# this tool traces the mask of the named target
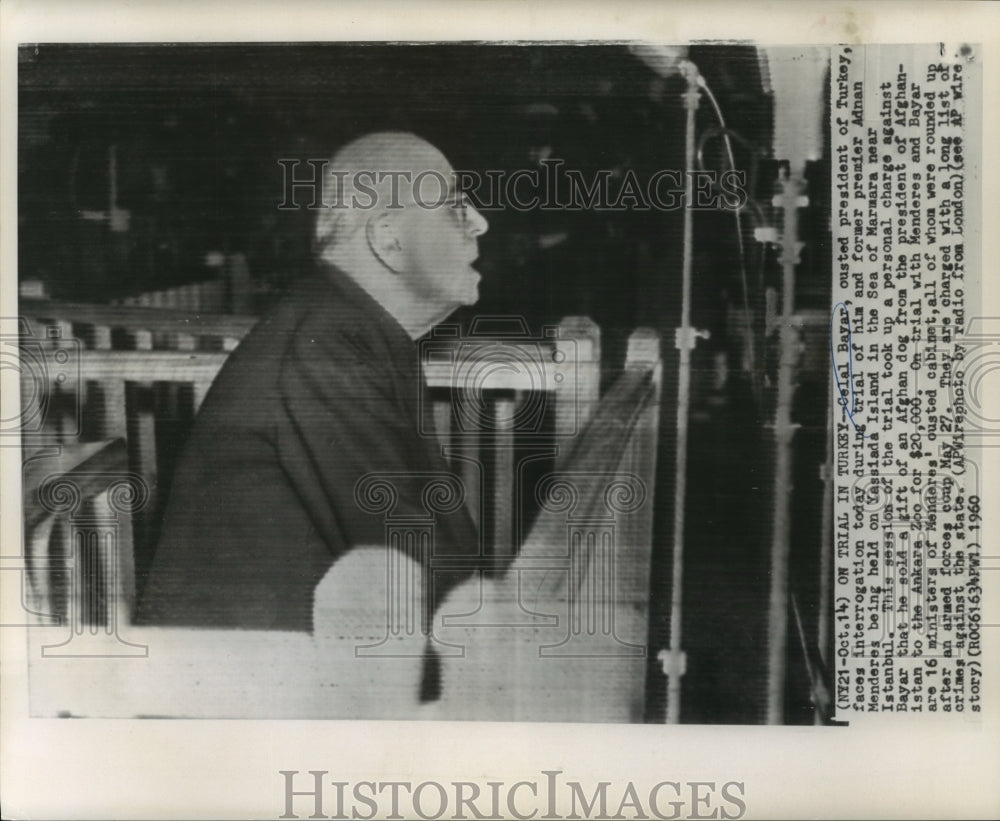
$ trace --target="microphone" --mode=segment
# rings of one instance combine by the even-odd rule
[[[682,74],[691,84],[704,85],[696,66],[688,59],[688,47],[645,43],[633,43],[628,46],[629,52],[639,59],[659,77],[665,78]]]

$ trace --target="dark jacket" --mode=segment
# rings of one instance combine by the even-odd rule
[[[356,483],[369,472],[392,473],[399,498],[392,514],[423,513],[426,475],[448,471],[435,437],[420,434],[418,415],[424,386],[416,344],[381,306],[342,272],[326,267],[300,284],[257,325],[228,360],[203,403],[175,475],[160,538],[136,618],[146,624],[301,630],[312,630],[312,590],[337,558],[356,545],[386,545],[385,513],[365,511],[355,498]],[[435,556],[475,556],[479,550],[477,531],[463,506],[437,518]],[[438,601],[457,576],[437,573],[435,595]]]

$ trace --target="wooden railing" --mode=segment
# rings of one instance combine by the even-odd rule
[[[33,338],[48,339],[51,328],[65,339],[75,339],[88,350],[206,350],[231,351],[258,321],[256,317],[233,314],[194,313],[189,311],[58,302],[38,299],[21,299],[20,313],[28,322]]]
[[[330,645],[332,635],[342,635],[317,587],[316,635],[138,628],[129,622],[134,591],[133,500],[147,512],[155,507],[163,469],[157,454],[157,387],[170,387],[174,414],[193,416],[227,357],[216,341],[241,339],[254,321],[238,317],[181,316],[178,312],[35,303],[24,306],[39,340],[53,327],[89,336],[80,356],[78,384],[64,380],[58,392],[81,391],[85,440],[125,443],[126,480],[142,485],[134,493],[102,498],[90,509],[61,510],[63,549],[47,553],[63,557],[62,573],[52,573],[53,562],[40,561],[38,539],[33,540],[37,611],[64,618],[61,627],[44,618],[32,633],[32,708],[37,715],[204,715],[417,717],[428,714],[414,701],[413,664],[393,667],[400,699],[380,705],[371,699],[371,678],[388,662],[368,659],[358,667],[353,649]],[[596,663],[622,670],[625,679],[589,687],[589,710],[564,713],[566,720],[641,720],[646,635],[659,386],[659,340],[648,332],[636,332],[622,381],[600,401],[600,341],[597,327],[576,317],[536,341],[518,337],[430,338],[424,348],[425,370],[433,401],[424,414],[455,474],[463,480],[471,514],[481,526],[488,523],[495,554],[515,561],[507,582],[563,574],[563,586],[536,588],[540,603],[563,609],[567,640],[604,642],[626,657]],[[559,717],[560,712],[539,716],[557,682],[545,674],[513,701],[495,705],[495,718]],[[637,478],[644,502],[634,509],[609,511],[606,501],[617,476]],[[95,553],[103,564],[88,574],[79,572],[81,533],[94,533],[94,543],[116,544],[118,556]],[[552,505],[540,486],[547,480],[557,492],[561,478],[576,485],[584,500],[572,512]],[[437,624],[441,636],[457,631],[484,648],[494,630],[477,619]],[[459,684],[434,707],[446,717],[470,717],[478,710]],[[545,465],[545,476],[531,488],[521,467],[532,459]],[[98,605],[70,610],[72,595],[109,603],[104,615],[94,616]],[[570,684],[581,675],[563,661],[548,668]],[[102,674],[73,659],[80,655],[102,655]],[[470,668],[447,663],[445,680],[467,677]],[[61,593],[51,585],[74,578],[83,589]],[[271,671],[297,669],[276,691]],[[41,475],[58,467],[43,454],[33,467]],[[133,655],[150,656],[140,667],[127,668]],[[545,556],[560,556],[557,570],[545,567]],[[116,350],[116,339],[137,345],[132,350]],[[157,339],[180,350],[152,350]],[[586,514],[592,507],[601,522],[597,530]],[[78,446],[80,437],[66,436],[62,447]],[[336,700],[328,697],[329,682],[338,682]],[[604,623],[595,634],[586,620]],[[87,677],[105,676],[99,687]],[[378,557],[384,578],[385,551]],[[422,647],[426,636],[410,637]]]

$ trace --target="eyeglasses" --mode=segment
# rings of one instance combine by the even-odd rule
[[[472,202],[470,197],[467,193],[460,191],[454,192],[451,208],[455,214],[457,222],[460,228],[464,230],[468,229],[472,223],[471,209],[473,208]]]

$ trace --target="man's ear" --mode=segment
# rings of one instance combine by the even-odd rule
[[[387,211],[380,211],[373,215],[366,223],[366,238],[371,251],[384,265],[394,272],[399,273],[403,271],[402,245],[399,233],[399,226],[398,215]]]

